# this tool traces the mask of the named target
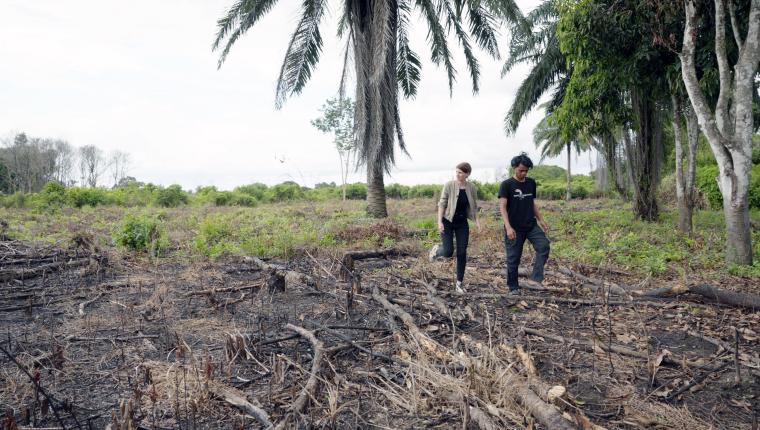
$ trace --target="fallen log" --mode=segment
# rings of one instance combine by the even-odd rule
[[[396,249],[389,249],[387,250],[373,250],[349,251],[344,253],[341,259],[341,270],[340,272],[342,280],[347,281],[353,278],[355,267],[355,262],[361,260],[373,258],[386,258],[393,256],[407,255],[408,254]]]
[[[261,408],[253,404],[247,400],[245,394],[237,389],[220,384],[209,380],[208,385],[209,392],[228,403],[234,406],[258,420],[265,429],[269,429],[273,427],[273,425],[267,413]]]
[[[293,325],[289,323],[284,327],[295,332],[305,338],[311,343],[314,353],[309,379],[301,391],[299,395],[290,408],[291,414],[297,414],[301,412],[306,405],[307,401],[312,396],[317,384],[317,375],[320,371],[324,347],[322,342],[315,337],[314,333],[301,327]],[[279,430],[287,427],[288,415],[277,424],[275,429]]]
[[[92,260],[89,258],[82,258],[80,259],[54,262],[26,269],[9,269],[0,271],[0,282],[12,280],[21,280],[34,278],[42,275],[46,273],[50,273],[61,270],[66,269],[76,268],[89,265]]]
[[[688,286],[684,285],[678,285],[670,287],[665,287],[643,292],[634,292],[635,295],[646,297],[663,297],[678,296],[682,294],[689,293],[695,294],[713,300],[717,303],[738,307],[746,308],[754,311],[760,309],[760,296],[752,294],[731,291],[721,289],[705,284]]]

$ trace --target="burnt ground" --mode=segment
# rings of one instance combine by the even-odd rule
[[[757,332],[760,312],[715,304],[687,295],[666,299],[627,299],[592,291],[574,277],[560,273],[556,261],[550,262],[544,287],[526,285],[520,298],[506,296],[498,252],[472,256],[468,268],[467,295],[452,294],[453,262],[429,262],[420,255],[399,255],[355,261],[355,270],[342,278],[340,256],[313,250],[265,268],[251,259],[231,257],[214,263],[169,259],[150,261],[100,253],[85,244],[76,249],[39,248],[8,240],[0,242],[0,361],[0,405],[5,416],[2,427],[91,428],[262,428],[261,422],[225,399],[225,393],[235,394],[266,413],[271,422],[289,428],[546,428],[518,396],[520,386],[565,386],[565,394],[546,403],[579,428],[751,429],[758,409],[760,362]],[[308,381],[315,351],[310,341],[284,327],[289,323],[312,331],[323,344],[321,365],[303,411],[293,413],[292,405]],[[578,266],[569,268],[594,279],[629,286],[641,281],[625,274]],[[377,299],[383,296],[413,317],[418,334]],[[529,268],[530,252],[523,263]]]

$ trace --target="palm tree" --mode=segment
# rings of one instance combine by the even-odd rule
[[[543,96],[553,90],[551,97],[544,105],[546,117],[542,123],[547,126],[546,119],[562,103],[573,69],[561,51],[557,34],[557,23],[559,19],[559,0],[545,0],[527,15],[526,20],[530,26],[527,32],[524,26],[514,26],[510,42],[509,55],[502,68],[502,77],[519,64],[528,64],[532,66],[528,75],[519,86],[513,102],[504,118],[504,129],[508,136],[515,133],[522,119],[537,106]],[[593,138],[589,139],[602,155],[608,168],[609,176],[617,191],[625,198],[628,194],[622,185],[624,178],[619,177],[617,166],[619,162],[617,155],[620,149],[620,139],[615,138],[616,125],[609,123],[608,118],[597,118],[598,126]],[[570,185],[568,159],[568,190]],[[551,156],[559,155],[561,148]],[[540,123],[535,129],[543,128]],[[542,153],[542,157],[549,155]]]
[[[570,201],[572,197],[571,188],[571,152],[574,148],[577,154],[589,149],[588,141],[582,137],[569,140],[563,138],[556,124],[555,126],[551,113],[541,120],[533,130],[534,145],[541,150],[541,162],[547,157],[558,156],[565,149],[567,153],[567,161],[566,178],[567,182],[566,191],[566,200]]]
[[[518,64],[530,64],[532,67],[528,75],[519,86],[515,98],[504,119],[505,132],[510,135],[516,131],[520,122],[538,103],[542,96],[553,89],[554,93],[546,106],[549,112],[561,104],[566,86],[571,74],[565,58],[560,49],[556,28],[559,17],[558,0],[546,0],[526,15],[526,19],[530,26],[527,32],[524,26],[514,26],[510,43],[509,55],[502,68],[502,78]]]
[[[414,98],[421,74],[421,61],[409,44],[410,19],[413,7],[419,10],[427,26],[432,61],[446,70],[450,94],[456,74],[447,38],[452,30],[463,50],[474,93],[478,91],[479,65],[470,42],[471,38],[494,59],[499,57],[496,35],[497,17],[519,26],[526,27],[521,13],[513,0],[414,0],[343,0],[337,33],[347,41],[340,87],[343,95],[347,71],[352,61],[356,77],[355,116],[358,161],[367,167],[368,197],[367,213],[378,218],[387,216],[383,176],[394,164],[396,139],[400,150],[407,152],[400,121],[398,97],[399,86],[405,98]],[[303,0],[301,18],[292,36],[281,67],[276,91],[275,104],[279,108],[289,96],[302,91],[319,59],[322,48],[320,26],[327,4],[326,0]],[[277,0],[237,0],[218,22],[218,31],[212,49],[221,51],[219,62],[220,67],[236,41],[273,7]]]

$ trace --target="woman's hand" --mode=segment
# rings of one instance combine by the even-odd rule
[[[476,221],[475,222],[477,231],[480,232],[482,229],[481,224],[479,220],[480,219],[476,219]]]
[[[441,219],[440,221],[439,219],[438,224],[438,228],[440,233],[444,233],[445,227],[444,229],[444,225]]]

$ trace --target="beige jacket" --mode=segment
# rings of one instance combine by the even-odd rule
[[[459,187],[456,180],[453,180],[446,183],[443,187],[438,205],[439,207],[444,208],[444,218],[451,222],[455,213],[459,192]],[[478,212],[477,201],[477,188],[470,182],[465,182],[465,191],[469,202],[467,218],[476,221]]]

